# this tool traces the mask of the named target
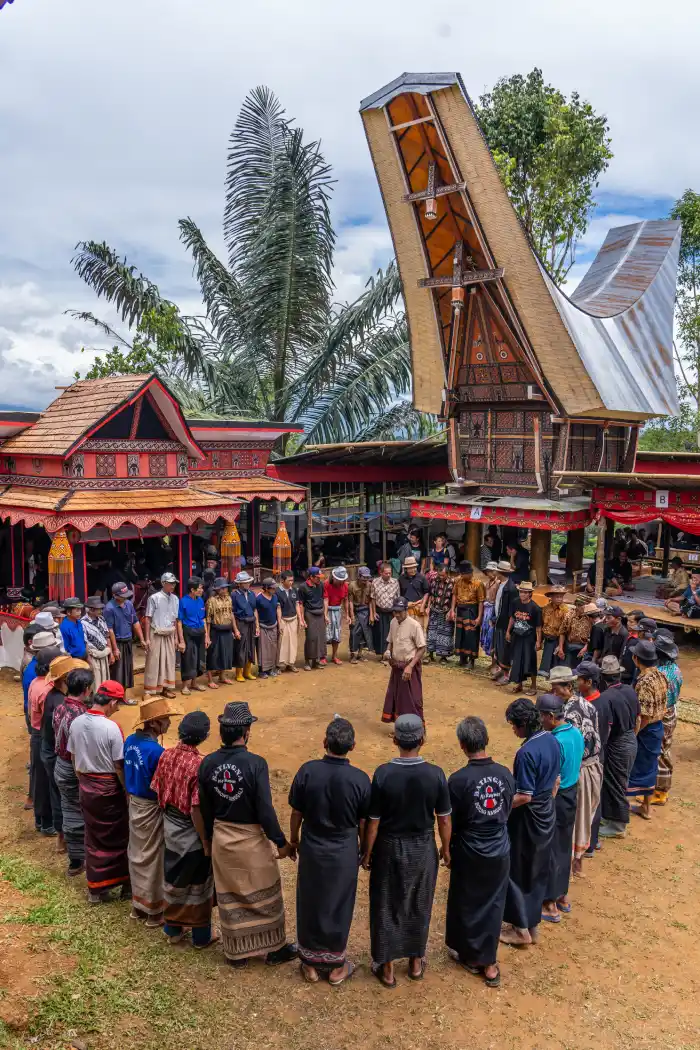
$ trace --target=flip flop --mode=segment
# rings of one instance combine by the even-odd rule
[[[348,971],[344,977],[339,980],[333,981],[329,979],[329,984],[333,987],[338,987],[352,978],[352,976],[356,973],[357,967],[355,963],[349,960],[347,961]]]
[[[487,987],[496,988],[500,987],[501,977],[500,970],[497,966],[497,972],[495,976],[489,978],[484,975],[484,979]]]
[[[409,964],[408,975],[409,979],[416,981],[423,980],[427,963],[425,957],[420,960],[421,965],[419,974],[412,973]]]
[[[555,923],[561,923],[561,914],[552,915],[543,912],[541,915],[541,921],[546,922]]]
[[[561,913],[568,914],[572,911],[572,907],[570,903],[565,905],[557,901],[557,908]]]
[[[300,963],[300,971],[303,978],[306,982],[311,984],[318,983],[320,978],[319,977],[318,972],[315,972],[315,976],[312,977],[309,972],[310,968],[305,965],[304,963]]]
[[[390,982],[385,979],[383,975],[383,970],[381,964],[372,963],[371,970],[372,975],[386,988],[395,989],[397,985],[396,977]]]
[[[481,975],[483,971],[482,967],[475,966],[458,960],[461,967],[471,974],[477,976]]]
[[[639,806],[634,806],[629,808],[631,812],[645,820],[651,820],[650,814],[645,813]]]

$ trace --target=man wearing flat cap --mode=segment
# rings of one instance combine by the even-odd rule
[[[384,659],[390,663],[391,671],[381,721],[388,723],[394,722],[401,714],[415,714],[423,721],[423,701],[421,663],[426,647],[426,640],[422,626],[416,618],[409,616],[408,603],[405,598],[398,598],[393,605],[393,617],[389,631]]]
[[[249,751],[247,746],[252,724],[257,721],[246,702],[230,702],[219,719],[222,746],[203,760],[199,770],[199,793],[200,807],[211,851],[224,951],[227,961],[236,966],[244,965],[249,957],[264,956],[268,964],[288,962],[297,956],[296,946],[286,943],[284,902],[282,896],[278,858],[295,857],[296,853],[283,834],[272,802],[268,766],[265,759]]]

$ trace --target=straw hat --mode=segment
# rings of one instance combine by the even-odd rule
[[[486,565],[484,571],[498,571],[499,567],[497,561],[489,561]]]
[[[516,585],[519,591],[524,591],[533,592],[533,584],[529,581],[522,581]]]
[[[86,661],[74,658],[63,654],[52,661],[49,668],[49,675],[55,682],[64,677],[73,670],[82,669],[90,669],[89,665]]]
[[[408,556],[404,559],[403,566],[404,569],[409,568],[417,568],[417,561],[415,557],[411,556]]]
[[[564,596],[566,593],[566,588],[562,586],[554,586],[549,590],[545,592],[545,597],[550,598],[554,596]]]
[[[499,573],[509,574],[513,572],[513,569],[509,561],[499,560],[497,564],[497,569]]]
[[[181,707],[164,697],[159,696],[141,702],[139,706],[139,718],[134,725],[134,729],[142,729],[147,721],[155,720],[166,717],[177,716],[181,716],[185,713]]]

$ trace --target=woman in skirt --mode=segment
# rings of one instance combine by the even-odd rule
[[[533,585],[527,581],[521,581],[518,585],[519,599],[514,603],[506,636],[507,642],[512,642],[512,662],[509,682],[513,683],[512,691],[516,693],[522,692],[527,695],[536,695],[537,663],[537,652],[542,648],[542,613],[540,608],[532,599]],[[525,678],[531,678],[531,687],[527,689],[522,688]]]
[[[492,658],[492,670],[497,664],[496,653],[494,641],[494,631],[495,621],[494,612],[496,597],[501,581],[498,575],[498,563],[494,561],[488,563],[483,571],[487,579],[485,586],[485,597],[483,611],[483,618],[480,639],[480,646],[484,653]]]
[[[210,688],[218,688],[213,675],[218,672],[220,684],[232,684],[232,680],[226,674],[235,664],[234,639],[235,626],[231,596],[228,589],[228,582],[224,577],[214,579],[212,591],[206,605],[206,622],[210,638],[206,662]]]
[[[461,666],[469,664],[473,669],[475,661],[478,656],[485,591],[484,585],[473,578],[473,565],[466,561],[459,564],[459,575],[454,584],[451,610],[447,616],[456,623],[455,642],[455,651],[459,656]]]
[[[438,655],[444,664],[451,655],[454,648],[454,622],[447,618],[452,605],[453,589],[453,584],[448,574],[448,560],[438,564],[434,577],[430,584],[428,603],[428,612],[427,649],[431,662]]]
[[[182,695],[189,695],[192,689],[205,692],[205,686],[197,683],[197,678],[204,673],[206,665],[206,651],[210,645],[209,630],[203,596],[203,584],[200,578],[192,577],[188,581],[185,595],[179,601],[179,616],[182,626],[185,649],[181,656]]]

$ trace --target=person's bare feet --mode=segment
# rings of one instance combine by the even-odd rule
[[[573,875],[579,877],[583,877],[583,857],[574,857],[572,864],[572,871]]]
[[[300,969],[304,980],[308,983],[318,983],[319,979],[319,975],[315,968],[303,962],[300,965]]]
[[[483,973],[486,980],[495,980],[499,975],[499,969],[496,963],[485,967]]]
[[[225,677],[221,676],[223,677],[220,677],[220,684],[225,685],[234,684],[232,679]]]

